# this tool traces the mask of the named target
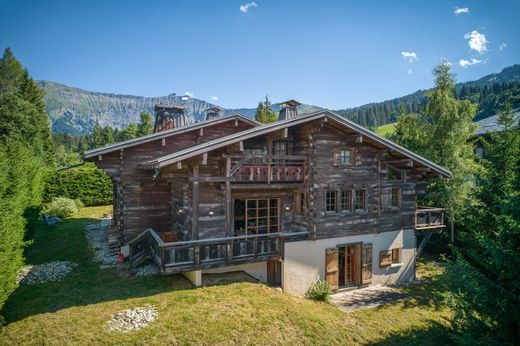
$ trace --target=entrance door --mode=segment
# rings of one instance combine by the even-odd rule
[[[338,252],[339,267],[338,270],[338,281],[339,287],[348,287],[357,286],[361,285],[361,244],[353,244],[339,247]]]

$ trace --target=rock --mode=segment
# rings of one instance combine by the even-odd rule
[[[159,268],[154,264],[156,263],[148,263],[140,266],[136,269],[136,276],[149,276],[158,274],[160,272]]]
[[[61,219],[55,216],[51,216],[45,215],[43,217],[43,221],[48,225],[53,225],[57,224],[61,222]]]
[[[47,263],[31,266],[33,265],[26,266],[22,268],[17,276],[17,283],[29,285],[62,280],[66,276],[77,266],[77,264],[69,261],[52,261]]]
[[[117,264],[117,256],[111,254],[108,242],[108,228],[111,224],[111,219],[103,219],[99,222],[94,224],[89,224],[84,227],[86,237],[89,247],[92,251],[94,256],[94,261],[102,263],[104,265],[113,265]]]
[[[150,305],[144,305],[146,306],[123,310],[113,315],[111,319],[107,322],[105,327],[108,332],[117,333],[127,333],[133,330],[139,329],[143,328],[147,326],[157,318],[158,314],[157,310]]]

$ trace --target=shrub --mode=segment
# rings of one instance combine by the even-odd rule
[[[85,206],[112,204],[112,199],[113,189],[111,180],[103,171],[98,169],[91,163],[88,163],[83,166],[63,171],[57,172],[49,177],[46,182],[44,196],[44,202],[50,202],[53,198],[60,197],[65,197],[73,199],[80,199]]]
[[[311,286],[305,295],[307,298],[312,299],[318,301],[325,301],[325,302],[329,301],[332,292],[330,284],[327,282],[322,280],[318,280]]]
[[[77,208],[80,209],[85,207],[84,203],[78,198],[77,198],[75,199],[74,200],[74,201],[76,205]]]
[[[43,210],[44,214],[58,217],[62,218],[67,217],[74,213],[78,211],[78,208],[74,200],[67,198],[63,197],[53,198],[52,202],[45,204]]]

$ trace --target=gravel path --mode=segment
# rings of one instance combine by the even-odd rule
[[[146,306],[123,310],[119,312],[112,316],[111,320],[106,323],[106,331],[114,333],[127,333],[133,330],[139,329],[143,328],[147,326],[157,318],[158,314],[157,310],[153,307],[147,304]]]
[[[117,264],[117,257],[110,254],[108,243],[108,228],[111,223],[111,219],[103,219],[99,222],[94,224],[88,224],[85,228],[85,233],[86,237],[89,247],[93,252],[94,256],[94,261],[97,262],[108,265],[112,265]]]
[[[386,286],[377,285],[364,288],[352,290],[353,291],[340,292],[336,293],[331,296],[331,302],[342,310],[347,312],[379,306],[405,298],[407,295],[392,287]]]
[[[29,285],[62,280],[66,276],[77,266],[77,264],[69,261],[53,261],[37,265],[32,265],[24,266],[20,271],[17,277],[17,283]]]

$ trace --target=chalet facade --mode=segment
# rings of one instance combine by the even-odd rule
[[[183,272],[197,284],[202,273],[243,270],[263,281],[281,286],[287,293],[304,294],[317,279],[327,280],[335,288],[391,283],[413,279],[415,272],[416,234],[444,227],[442,209],[420,209],[417,204],[417,195],[423,193],[429,178],[450,177],[450,172],[418,155],[328,110],[298,116],[296,101],[283,103],[279,122],[263,125],[239,115],[219,116],[220,109],[211,109],[205,122],[177,127],[182,111],[176,106],[170,114],[163,104],[157,110],[156,129],[167,129],[150,135],[86,152],[85,159],[93,162],[110,176],[114,185],[114,219],[110,234],[110,241],[136,265],[146,258],[152,258],[165,274]]]

